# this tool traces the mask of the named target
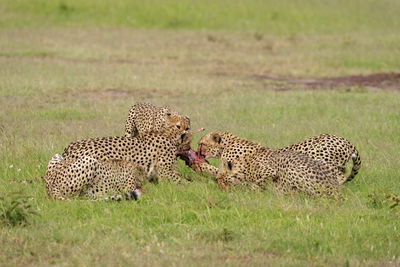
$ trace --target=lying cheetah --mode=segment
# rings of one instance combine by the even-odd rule
[[[150,103],[140,102],[132,106],[129,113],[125,126],[125,137],[133,137],[147,132],[154,131],[158,131],[171,126],[175,127],[183,132],[186,132],[190,130],[190,120],[188,117],[180,115],[180,114],[172,110],[169,106],[158,107]]]
[[[115,160],[122,160],[130,162],[144,169],[145,173],[149,173],[150,169],[154,169],[157,174],[157,179],[174,181],[178,183],[183,182],[176,169],[176,161],[178,155],[190,149],[190,143],[193,136],[189,133],[181,133],[181,131],[175,128],[170,128],[157,132],[150,132],[134,137],[122,137],[118,136],[97,138],[93,138],[75,142],[70,144],[64,151],[62,156],[66,159],[77,160],[86,156],[100,161]]]
[[[288,151],[295,151],[303,153],[314,159],[320,160],[338,168],[344,174],[346,170],[345,166],[352,159],[353,165],[350,174],[343,182],[350,181],[357,175],[361,165],[361,159],[358,151],[352,143],[345,138],[329,134],[323,134],[306,139],[302,142],[279,149],[280,152]]]
[[[280,191],[286,193],[294,191],[302,192],[311,195],[334,194],[339,186],[339,180],[343,180],[338,177],[344,175],[334,167],[321,161],[313,159],[305,154],[293,151],[285,151],[283,152],[265,148],[262,148],[253,153],[243,156],[242,158],[231,161],[223,161],[217,175],[217,181],[220,187],[225,189],[231,186],[246,184],[258,187],[265,188],[267,184],[272,184]]]
[[[295,151],[307,155],[313,159],[320,160],[337,168],[344,173],[346,164],[351,158],[353,162],[352,170],[349,176],[340,181],[340,184],[353,179],[358,172],[361,164],[361,160],[358,152],[354,145],[347,140],[338,136],[327,134],[321,134],[321,135],[309,138],[302,142],[283,148],[275,150],[280,152]],[[214,132],[206,135],[199,140],[198,149],[199,153],[206,158],[220,158],[224,161],[231,161],[252,153],[263,146],[257,143],[249,141],[226,132]],[[218,172],[217,168],[204,162],[200,164],[193,164],[196,171],[208,172],[216,176]]]
[[[66,200],[70,197],[77,196],[85,196],[97,199],[113,199],[122,199],[121,193],[125,199],[133,199],[137,200],[140,196],[140,189],[143,184],[152,174],[146,174],[143,168],[138,167],[136,164],[122,160],[115,160],[99,161],[88,156],[84,156],[78,159],[65,159],[61,156],[57,154],[53,156],[48,165],[47,171],[44,177],[48,193],[53,199],[62,200]]]
[[[240,158],[246,155],[251,154],[263,147],[259,144],[239,137],[227,132],[214,132],[206,135],[201,138],[198,144],[198,153],[206,160],[210,158],[219,158],[223,161],[227,162],[236,159]],[[195,171],[202,172],[206,172],[216,176],[218,172],[218,168],[211,165],[206,162],[202,161],[197,164],[197,162],[193,162],[192,166]]]

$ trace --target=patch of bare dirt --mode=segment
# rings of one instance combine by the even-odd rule
[[[331,89],[347,87],[361,87],[375,89],[379,89],[400,90],[400,73],[374,73],[376,74],[364,75],[356,75],[335,77],[319,78],[303,79],[305,78],[295,78],[279,77],[268,75],[256,75],[252,77],[259,80],[269,81],[276,85],[277,85],[277,89],[288,90],[287,85],[299,85],[311,89]]]

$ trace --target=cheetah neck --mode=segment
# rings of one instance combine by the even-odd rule
[[[222,146],[224,147],[237,146],[256,147],[260,147],[262,146],[258,143],[251,141],[245,139],[226,132],[219,133],[222,138]]]
[[[153,114],[153,119],[152,117],[153,125],[153,130],[157,130],[162,129],[165,125],[165,117],[161,108],[157,108],[157,109]]]

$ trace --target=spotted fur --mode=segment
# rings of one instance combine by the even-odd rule
[[[119,136],[95,138],[88,139],[71,143],[64,151],[62,156],[66,159],[76,160],[86,156],[100,161],[115,160],[122,160],[133,163],[142,168],[147,173],[153,168],[157,174],[156,179],[173,181],[179,183],[183,182],[176,169],[176,165],[177,155],[183,151],[190,149],[191,133],[182,134],[181,131],[175,128],[169,128],[159,132],[150,132],[132,138]]]
[[[200,154],[206,159],[213,158],[219,158],[223,161],[229,162],[240,158],[246,155],[250,154],[263,147],[259,144],[239,137],[227,132],[214,132],[206,135],[201,138],[198,144],[198,150]],[[203,164],[193,166],[196,171],[205,172],[209,173],[216,176],[219,169],[207,163],[201,163]]]
[[[132,106],[129,112],[128,117],[125,124],[125,137],[132,137],[148,132],[155,131],[159,131],[163,129],[171,127],[175,127],[183,132],[188,132],[190,129],[190,120],[188,117],[184,116],[173,110],[167,106],[158,107],[150,103],[140,102]]]
[[[361,159],[357,150],[354,145],[344,138],[338,136],[326,134],[321,135],[309,138],[302,142],[280,149],[275,150],[281,152],[293,151],[302,153],[313,159],[322,161],[337,168],[344,173],[346,163],[352,159],[353,163],[350,175],[346,179],[343,175],[343,180],[339,181],[340,184],[353,179],[358,172],[361,164]],[[252,142],[236,136],[230,133],[224,132],[216,132],[208,134],[201,138],[198,145],[198,150],[203,157],[210,158],[221,158],[221,160],[226,162],[235,160],[252,153],[258,149],[263,148],[259,143]],[[200,166],[195,166],[195,170],[208,172],[216,176],[219,169],[203,162]]]
[[[114,160],[100,161],[90,157],[86,156],[76,159],[65,159],[61,156],[57,154],[53,156],[48,165],[47,171],[44,177],[48,193],[53,199],[62,200],[77,196],[85,196],[97,199],[114,199],[118,200],[123,198],[128,199],[138,199],[139,195],[139,190],[146,180],[153,175],[152,170],[148,174],[144,172],[144,169],[131,162],[120,160]]]
[[[344,178],[340,178],[344,175],[334,167],[322,161],[313,159],[305,154],[293,151],[285,151],[283,152],[265,148],[262,148],[251,154],[248,154],[239,159],[231,161],[222,161],[222,167],[218,170],[217,181],[221,188],[227,188],[238,185],[249,185],[253,188],[264,188],[269,184],[274,186],[281,192],[286,193],[295,191],[305,193],[311,195],[335,194],[339,186],[339,181]]]
[[[343,182],[350,181],[357,175],[361,165],[361,159],[358,151],[354,145],[351,142],[344,138],[339,136],[328,134],[323,134],[306,139],[302,142],[279,149],[280,152],[290,151],[295,151],[303,153],[314,159],[320,160],[326,163],[336,167],[342,172],[345,173],[345,166],[351,159],[353,163],[349,176],[345,178]]]

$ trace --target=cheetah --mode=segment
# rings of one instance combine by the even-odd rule
[[[291,151],[295,151],[303,153],[314,159],[323,161],[326,163],[336,167],[344,174],[346,170],[345,165],[352,159],[353,165],[351,171],[348,177],[345,177],[344,182],[352,181],[358,173],[361,166],[361,158],[357,149],[350,141],[342,137],[330,134],[322,134],[307,139],[299,143],[295,144],[279,149],[280,152]]]
[[[201,138],[198,144],[198,148],[197,152],[202,160],[196,160],[191,163],[191,167],[197,172],[205,173],[209,173],[215,177],[218,173],[218,168],[208,163],[208,158],[219,158],[225,161],[231,161],[238,158],[242,157],[247,154],[251,154],[258,149],[262,148],[261,144],[237,137],[231,133],[225,132],[214,132],[206,135]]]
[[[112,199],[119,200],[123,198],[128,200],[132,199],[137,200],[140,196],[140,189],[146,180],[153,175],[151,169],[149,174],[145,173],[143,168],[139,167],[134,163],[122,160],[114,160],[100,161],[90,157],[86,156],[76,159],[65,159],[61,156],[57,154],[52,157],[49,163],[44,179],[48,193],[54,200],[66,200],[71,197],[80,196],[85,196],[90,198],[107,200]]]
[[[320,196],[325,194],[330,195],[336,194],[339,187],[339,181],[344,178],[337,178],[344,175],[336,168],[319,160],[313,159],[307,155],[296,151],[279,151],[266,148],[262,148],[251,154],[248,154],[239,159],[231,161],[222,161],[222,167],[218,170],[217,181],[221,189],[226,189],[232,186],[241,185],[250,185],[253,189],[260,188],[264,188],[268,185],[272,185],[279,191],[283,193],[296,192],[301,192],[310,195]]]
[[[210,158],[219,158],[223,161],[232,161],[240,158],[246,155],[254,153],[257,150],[263,148],[261,144],[244,139],[227,132],[214,132],[206,135],[201,138],[198,144],[198,154],[206,160]],[[192,163],[192,167],[195,171],[200,172],[204,172],[212,174],[213,176],[217,176],[218,172],[218,168],[211,165],[204,161],[197,161]]]
[[[173,127],[182,132],[182,134],[189,133],[193,135],[205,130],[201,128],[195,131],[191,131],[190,126],[190,119],[186,116],[181,115],[167,106],[158,107],[150,103],[140,102],[134,105],[130,110],[125,126],[125,137],[133,137],[152,131],[160,131],[168,128]],[[195,150],[189,149],[186,153],[182,153],[178,155],[180,159],[184,160],[187,166],[191,167],[193,156],[197,159],[201,159]]]
[[[178,129],[171,127],[160,131],[154,131],[133,137],[118,136],[93,138],[75,142],[66,147],[62,155],[63,158],[68,159],[77,160],[83,157],[90,157],[98,161],[117,160],[122,160],[131,162],[142,168],[147,174],[153,168],[157,174],[156,180],[169,180],[178,183],[184,183],[176,169],[177,156],[189,150],[192,137],[191,133],[183,133]]]
[[[184,133],[190,130],[190,120],[188,117],[181,115],[167,106],[158,107],[150,103],[140,102],[132,106],[129,112],[128,117],[125,124],[125,137],[133,137],[147,132],[154,131],[158,131],[172,126],[180,130]]]
[[[337,168],[344,174],[346,164],[351,158],[353,162],[352,170],[348,177],[340,176],[342,179],[341,184],[347,181],[351,181],[356,176],[361,165],[361,159],[357,150],[354,145],[344,138],[335,135],[327,134],[322,134],[307,139],[302,142],[283,148],[274,150],[281,152],[294,151],[302,153],[313,159],[322,161]],[[231,161],[253,153],[258,149],[263,148],[261,144],[249,141],[227,132],[213,132],[202,137],[198,144],[198,151],[200,155],[206,158],[220,158],[224,161]],[[193,164],[193,169],[197,171],[210,173],[215,176],[218,174],[218,168],[204,162],[200,164]]]

